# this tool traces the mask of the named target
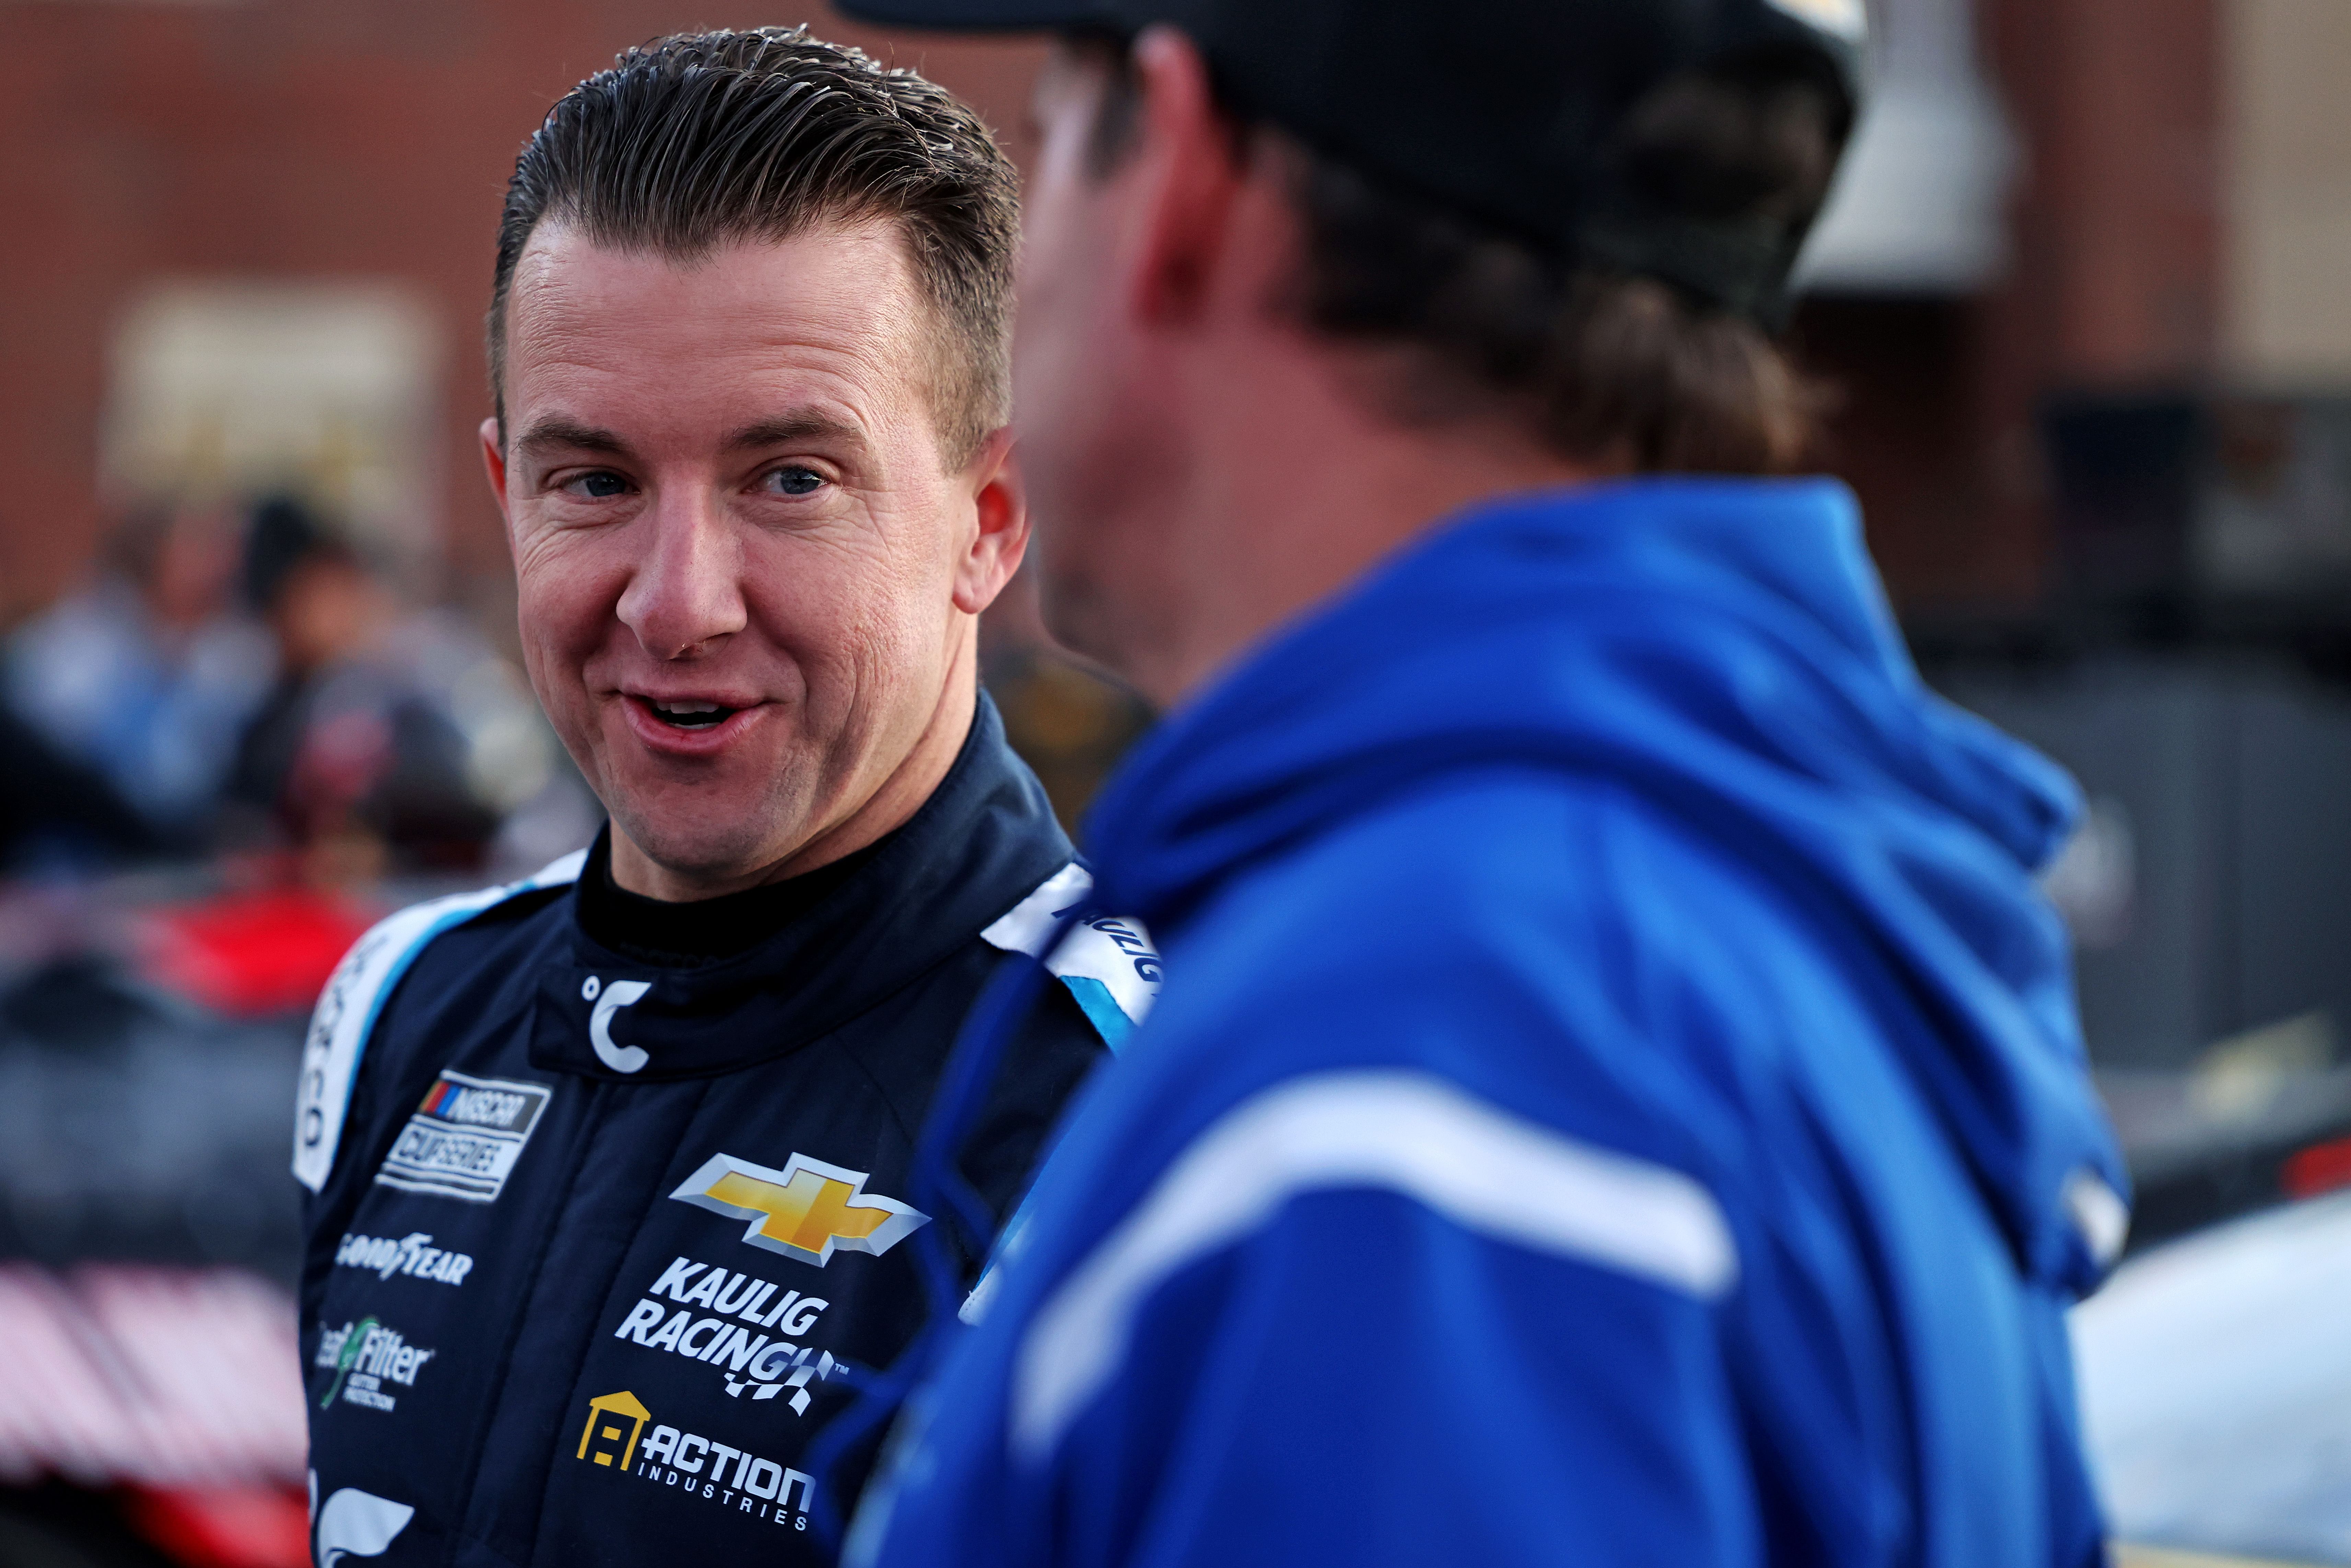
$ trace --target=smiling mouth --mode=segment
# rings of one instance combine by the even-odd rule
[[[674,728],[691,731],[715,727],[740,710],[708,702],[695,701],[662,701],[644,699],[645,707],[657,720]]]

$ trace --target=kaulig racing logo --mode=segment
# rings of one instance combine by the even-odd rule
[[[674,1260],[614,1330],[614,1335],[643,1347],[664,1351],[711,1365],[722,1375],[727,1395],[737,1398],[747,1389],[756,1402],[783,1397],[796,1415],[805,1415],[812,1402],[810,1385],[829,1379],[840,1365],[832,1355],[800,1343],[830,1303],[792,1291],[777,1297],[778,1285],[681,1257]]]
[[[674,1490],[676,1494],[804,1531],[815,1484],[813,1477],[709,1437],[653,1422],[650,1410],[630,1391],[591,1397],[574,1458]]]

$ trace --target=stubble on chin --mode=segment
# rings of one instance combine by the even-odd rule
[[[1047,629],[1061,646],[1108,669],[1139,691],[1150,695],[1168,662],[1173,643],[1165,603],[1155,595],[1122,591],[1093,570],[1064,570],[1040,573],[1040,612]]]
[[[680,881],[720,883],[754,874],[784,859],[806,841],[811,807],[804,779],[786,763],[763,781],[764,787],[752,794],[697,790],[673,783],[636,789],[611,787],[605,800],[615,828],[646,858]]]
[[[664,811],[661,809],[641,809],[633,800],[611,814],[613,825],[646,859],[681,882],[733,882],[785,858],[799,841],[780,818],[798,815],[758,806],[735,811],[698,803],[689,811]]]
[[[1119,622],[1095,581],[1088,575],[1074,571],[1041,575],[1039,603],[1040,617],[1050,634],[1062,647],[1123,674],[1128,650],[1121,634]]]

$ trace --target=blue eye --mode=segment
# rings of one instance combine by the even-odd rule
[[[768,477],[777,490],[787,496],[802,497],[813,494],[826,483],[823,476],[805,466],[789,465],[772,472]]]
[[[610,498],[624,493],[629,487],[626,480],[619,475],[607,471],[596,471],[580,476],[569,483],[585,497],[595,499]]]

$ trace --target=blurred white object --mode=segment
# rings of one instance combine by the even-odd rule
[[[2271,1112],[2285,1095],[2306,1087],[2335,1062],[2335,1032],[2331,1015],[2321,1008],[2220,1040],[2199,1054],[2191,1070],[2188,1092],[2191,1106],[2209,1122],[2220,1125],[2254,1122]]]
[[[53,1473],[88,1488],[127,1483],[162,1487],[299,1486],[308,1448],[293,1302],[276,1288],[239,1271],[93,1265],[64,1280],[33,1266],[0,1265],[0,1482],[24,1486]]]
[[[331,1494],[319,1512],[317,1532],[318,1560],[322,1568],[330,1568],[344,1556],[373,1556],[382,1554],[413,1516],[414,1508],[355,1489],[345,1488]]]
[[[2116,946],[2129,936],[2137,884],[2136,841],[2128,812],[2120,801],[2109,796],[2090,800],[2076,831],[2042,876],[2042,886],[2064,919],[2077,946],[2096,948]]]
[[[112,347],[100,443],[101,488],[114,497],[260,496],[290,489],[349,522],[357,541],[407,577],[429,578],[441,551],[439,381],[445,345],[440,310],[409,285],[379,278],[172,278],[150,286],[124,311]]]
[[[2168,1244],[2128,1263],[2072,1317],[2086,1440],[2116,1540],[2316,1563],[2351,1563],[2351,1333],[2345,1330],[2344,1303],[2351,1299],[2351,1193],[2262,1213]]]
[[[1826,206],[1796,267],[1796,287],[1806,291],[1918,294],[1966,293],[1994,281],[2008,259],[2003,204],[2018,160],[2016,142],[1977,63],[1970,0],[1881,0],[1872,7],[1870,98]]]

